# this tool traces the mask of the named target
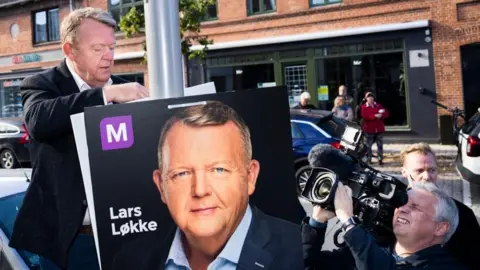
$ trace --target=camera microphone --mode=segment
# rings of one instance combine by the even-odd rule
[[[360,170],[360,167],[354,162],[352,158],[343,153],[339,150],[328,144],[316,144],[311,150],[308,155],[308,160],[311,167],[322,167],[330,170],[334,173],[337,174],[339,178],[345,180],[351,177],[352,173]]]

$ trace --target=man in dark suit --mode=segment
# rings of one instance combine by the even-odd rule
[[[287,270],[303,269],[303,261],[301,245],[300,226],[287,221],[268,216],[249,203],[249,196],[253,194],[260,168],[259,161],[252,159],[252,148],[249,129],[242,118],[231,108],[220,102],[214,101],[180,110],[166,122],[161,133],[158,148],[158,168],[153,173],[153,179],[176,225],[167,237],[149,235],[129,245],[118,253],[114,262],[114,269],[283,269]]]
[[[41,255],[41,269],[59,269],[59,267],[71,269],[99,269],[88,211],[83,183],[70,119],[70,115],[83,112],[85,107],[127,102],[148,96],[148,90],[136,83],[125,83],[111,74],[115,44],[115,34],[116,22],[107,12],[93,8],[83,8],[71,12],[63,21],[61,27],[62,49],[67,58],[57,66],[27,78],[22,83],[21,88],[22,100],[25,113],[25,124],[31,137],[32,181],[26,193],[24,201],[16,220],[10,245],[15,248],[29,251]]]
[[[459,223],[457,229],[450,239],[445,245],[446,249],[460,261],[470,269],[478,269],[478,262],[476,249],[467,243],[476,243],[480,242],[480,226],[473,211],[466,205],[454,199],[454,201],[458,209],[459,219]],[[416,182],[424,181],[433,183],[437,182],[438,168],[436,157],[430,146],[425,143],[416,143],[409,146],[402,150],[401,154],[402,164],[402,175],[408,179],[410,185]]]

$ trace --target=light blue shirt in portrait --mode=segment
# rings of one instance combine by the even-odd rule
[[[250,206],[248,206],[245,214],[240,223],[226,244],[224,248],[213,262],[210,263],[207,270],[235,270],[237,266],[240,256],[252,219],[252,212]],[[182,236],[182,232],[177,228],[175,236],[171,245],[168,257],[167,257],[165,270],[191,270],[190,266],[185,254],[181,240]]]

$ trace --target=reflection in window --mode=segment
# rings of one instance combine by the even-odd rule
[[[296,123],[291,122],[291,135],[293,139],[299,139],[303,138],[303,135],[299,129],[296,125]]]
[[[12,79],[0,81],[0,118],[12,118],[23,117],[23,108],[22,104],[20,88],[20,84],[23,78],[19,78],[17,79]]]
[[[329,4],[338,3],[342,2],[342,0],[311,0],[311,6],[324,5]]]
[[[117,23],[120,22],[120,18],[128,13],[132,7],[136,7],[137,12],[144,14],[144,4],[143,0],[110,0],[109,3],[109,11],[110,13]]]
[[[137,73],[133,74],[118,74],[114,75],[120,78],[129,82],[136,82],[142,85],[144,85],[144,73]]]
[[[270,85],[275,83],[274,72],[274,68],[273,64],[258,64],[256,65],[235,66],[210,68],[207,69],[207,82],[214,82],[217,92],[222,92],[234,90],[238,91],[263,87],[263,85]]]
[[[275,0],[248,0],[248,14],[256,14],[269,12],[277,10],[276,9],[276,4]]]
[[[315,129],[315,128],[308,124],[302,123],[297,123],[297,125],[303,134],[305,138],[310,139],[314,139],[318,137],[319,137],[319,131]]]

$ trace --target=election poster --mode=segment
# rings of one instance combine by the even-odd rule
[[[240,115],[250,131],[253,158],[259,162],[260,168],[254,193],[249,197],[249,203],[256,206],[265,214],[299,224],[305,213],[297,198],[293,166],[292,141],[291,137],[288,93],[285,87],[268,87],[259,89],[144,101],[125,104],[86,108],[84,114],[72,117],[77,148],[81,142],[85,146],[78,149],[93,228],[102,269],[111,269],[116,256],[123,246],[142,237],[153,235],[166,239],[158,242],[156,247],[142,247],[168,250],[171,243],[172,232],[177,228],[162,198],[155,180],[155,172],[159,167],[159,142],[162,131],[168,120],[186,107],[217,101],[227,105]]]

